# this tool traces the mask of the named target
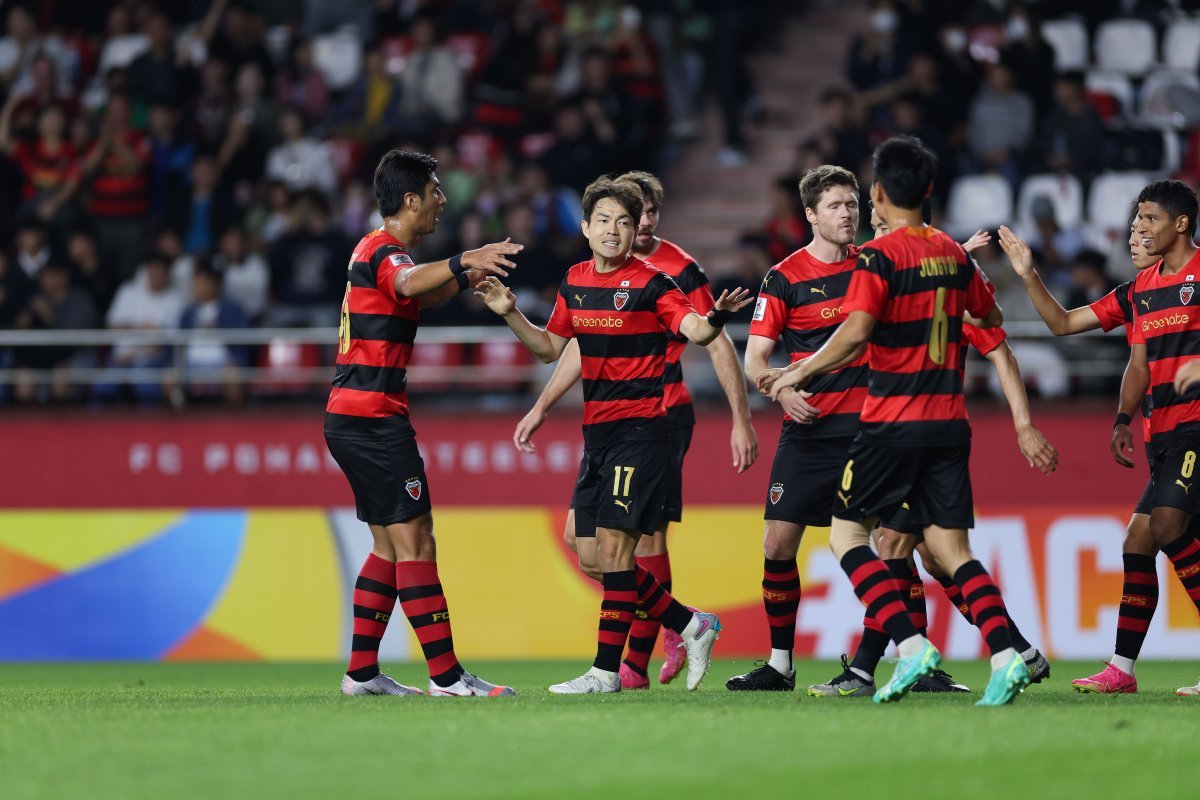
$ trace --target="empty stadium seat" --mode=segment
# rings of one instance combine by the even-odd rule
[[[253,393],[260,396],[298,395],[307,393],[315,387],[324,385],[325,379],[314,380],[310,371],[317,368],[328,366],[323,357],[319,346],[312,343],[300,343],[287,339],[279,338],[273,340],[260,350],[257,364],[264,372],[263,377],[252,384]],[[333,376],[331,367],[328,375]]]
[[[1131,205],[1141,190],[1151,179],[1145,172],[1105,172],[1092,181],[1087,204],[1088,220],[1093,232],[1093,240],[1098,243],[1102,240],[1113,241],[1128,234]]]
[[[1200,20],[1173,20],[1167,27],[1162,46],[1162,62],[1167,68],[1195,73],[1200,66]]]
[[[533,357],[523,345],[516,341],[488,341],[477,344],[472,362],[475,376],[486,382],[482,385],[476,384],[479,389],[490,391],[514,391],[523,389],[530,383],[528,367],[534,363]]]
[[[1084,194],[1082,185],[1073,175],[1064,174],[1043,174],[1030,176],[1022,182],[1019,192],[1016,219],[1024,229],[1033,226],[1031,209],[1034,199],[1045,196],[1054,204],[1056,220],[1061,227],[1075,227],[1083,223]]]
[[[993,230],[1001,224],[1008,224],[1012,218],[1013,204],[1012,189],[1006,180],[996,175],[972,175],[958,178],[951,187],[947,209],[947,231],[956,237],[969,235],[979,228]]]
[[[348,31],[338,31],[314,37],[312,44],[313,58],[315,67],[322,75],[331,89],[336,90],[346,89],[353,83],[360,73],[362,60],[362,45],[355,33]]]
[[[1139,115],[1143,120],[1166,124],[1173,124],[1180,128],[1186,127],[1188,121],[1183,112],[1188,107],[1187,96],[1191,95],[1200,98],[1200,80],[1194,72],[1182,72],[1174,70],[1159,70],[1150,74],[1143,83],[1139,95]]]
[[[1088,63],[1088,33],[1082,22],[1074,19],[1057,19],[1043,22],[1041,26],[1042,35],[1055,51],[1055,66],[1058,71],[1084,69]]]
[[[1097,29],[1093,48],[1096,65],[1101,69],[1115,71],[1134,76],[1142,76],[1153,67],[1157,59],[1157,43],[1154,29],[1150,22],[1138,19],[1113,19],[1100,24]]]
[[[1111,97],[1118,104],[1120,116],[1125,117],[1132,115],[1134,110],[1134,90],[1129,77],[1120,73],[1101,70],[1091,70],[1086,73],[1085,80],[1085,87],[1090,99],[1095,106],[1095,97],[1099,95]],[[1103,113],[1103,109],[1097,108],[1105,122],[1109,120],[1109,116]]]

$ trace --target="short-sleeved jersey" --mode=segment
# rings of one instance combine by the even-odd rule
[[[659,246],[653,254],[642,259],[671,276],[699,314],[705,315],[714,307],[715,301],[711,286],[703,270],[690,255],[676,245],[666,240],[660,240]],[[665,401],[668,417],[670,427],[689,427],[695,424],[695,416],[691,397],[684,381],[681,358],[687,343],[686,337],[676,335],[669,338],[666,359],[666,370],[664,378]]]
[[[640,259],[631,257],[623,266],[609,272],[598,272],[594,259],[571,266],[564,278],[546,329],[555,336],[578,339],[581,358],[584,405],[583,433],[586,448],[600,447],[619,441],[662,440],[669,438],[664,399],[664,380],[668,337],[678,334],[683,319],[695,309],[669,275]]]
[[[904,227],[862,246],[844,305],[847,315],[860,310],[876,319],[866,355],[870,369],[867,395],[861,415],[860,433],[865,441],[887,445],[961,445],[969,442],[970,432],[963,392],[963,316],[965,312],[983,319],[996,305],[981,272],[971,263],[962,247],[938,229]]]
[[[964,343],[974,348],[985,357],[996,349],[1007,340],[1007,333],[1002,327],[988,328],[981,328],[964,322],[962,332]]]
[[[1128,344],[1134,343],[1134,291],[1135,281],[1132,280],[1122,284],[1089,306],[1097,316],[1103,330],[1108,332],[1123,324]],[[1141,405],[1143,437],[1148,445],[1151,440],[1152,391],[1148,391]],[[1157,270],[1159,265],[1149,268]]]
[[[852,246],[847,260],[834,263],[825,263],[815,258],[805,249],[798,250],[769,270],[762,284],[750,326],[750,334],[778,341],[781,336],[791,362],[810,356],[824,345],[845,317],[843,306],[858,254],[858,248]],[[860,413],[867,393],[867,369],[865,354],[846,367],[816,378],[805,390],[814,394],[807,401],[823,413],[813,424],[797,425],[785,414],[784,436],[800,435],[810,438],[852,437],[857,433]]]
[[[383,229],[377,229],[361,239],[353,252],[348,269],[348,279],[341,309],[336,369],[326,410],[328,414],[352,418],[340,421],[348,429],[361,429],[363,419],[383,419],[409,414],[406,387],[406,368],[411,355],[419,318],[419,303],[416,299],[397,295],[394,286],[396,274],[414,264],[401,243]],[[327,417],[326,428],[338,427],[338,417]]]
[[[1200,355],[1200,299],[1197,295],[1197,286],[1200,281],[1200,253],[1196,253],[1175,275],[1162,275],[1162,264],[1143,271],[1135,278],[1133,296],[1134,323],[1133,343],[1145,344],[1150,376],[1150,392],[1153,411],[1150,422],[1151,450],[1160,453],[1176,435],[1185,433],[1200,434],[1200,399],[1182,397],[1174,391],[1173,383],[1176,371],[1185,361]]]

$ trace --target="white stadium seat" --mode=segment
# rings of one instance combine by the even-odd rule
[[[1146,78],[1139,92],[1139,116],[1144,120],[1159,124],[1172,124],[1180,128],[1189,127],[1189,122],[1180,111],[1188,104],[1180,103],[1179,86],[1200,96],[1200,78],[1193,72],[1183,72],[1167,69],[1153,72]]]
[[[1132,83],[1126,75],[1115,72],[1100,70],[1089,70],[1085,76],[1085,90],[1093,93],[1108,94],[1118,101],[1121,107],[1121,115],[1126,118],[1134,113],[1134,92]]]
[[[947,208],[946,229],[955,237],[968,236],[980,228],[992,230],[1002,224],[1008,224],[1012,217],[1013,199],[1011,185],[998,175],[971,175],[958,178],[951,187]]]
[[[1089,222],[1096,234],[1110,240],[1128,233],[1129,217],[1131,206],[1139,193],[1151,179],[1145,172],[1105,172],[1093,181],[1089,194],[1087,206]]]
[[[1084,69],[1088,63],[1088,37],[1086,29],[1082,22],[1074,19],[1059,19],[1042,22],[1041,33],[1055,52],[1055,65],[1057,71]]]
[[[1145,75],[1157,61],[1157,43],[1154,29],[1150,22],[1138,19],[1115,19],[1104,22],[1097,28],[1094,46],[1095,63],[1100,69],[1116,71],[1135,76]]]
[[[1023,229],[1029,229],[1034,225],[1030,208],[1037,197],[1046,197],[1054,204],[1056,221],[1063,228],[1079,226],[1083,221],[1084,194],[1082,184],[1073,176],[1067,173],[1031,175],[1022,182],[1019,192],[1016,219]]]
[[[1172,69],[1195,73],[1200,66],[1200,20],[1175,20],[1168,24],[1162,46],[1162,63]]]
[[[313,39],[313,58],[315,67],[322,75],[333,90],[347,89],[359,75],[362,61],[362,45],[358,37],[351,31],[344,30],[318,36]]]

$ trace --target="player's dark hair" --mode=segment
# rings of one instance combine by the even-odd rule
[[[889,139],[878,146],[874,152],[873,159],[875,181],[881,184],[891,203],[902,209],[919,209],[923,199],[930,193],[937,169],[937,157],[918,138],[909,136],[898,136]]]
[[[664,190],[660,178],[648,172],[635,170],[621,174],[615,180],[620,181],[630,181],[637,184],[646,199],[656,208],[661,208],[664,197]]]
[[[1198,202],[1196,193],[1184,182],[1171,179],[1165,179],[1150,183],[1138,194],[1137,203],[1150,202],[1159,205],[1174,219],[1184,215],[1188,218],[1187,235],[1194,238],[1197,227]]]
[[[381,216],[385,218],[393,216],[399,212],[406,194],[411,193],[423,198],[426,187],[438,165],[438,160],[429,154],[393,149],[382,157],[374,174],[374,191]]]
[[[596,205],[602,199],[611,198],[618,202],[636,223],[641,217],[643,202],[643,194],[639,185],[631,181],[618,180],[603,175],[587,186],[582,196],[582,207],[585,220],[589,222]]]
[[[805,173],[799,182],[799,191],[801,200],[804,207],[815,211],[825,191],[834,186],[845,186],[850,188],[857,194],[859,190],[858,183],[854,174],[845,168],[835,165],[825,164],[814,168]]]

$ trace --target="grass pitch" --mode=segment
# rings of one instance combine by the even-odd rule
[[[1140,694],[1115,696],[1076,695],[1068,681],[1098,668],[1098,663],[1054,662],[1052,680],[1030,689],[1010,708],[978,709],[972,705],[987,678],[985,662],[947,665],[954,676],[978,690],[970,695],[912,695],[896,705],[874,706],[869,700],[811,699],[802,693],[746,695],[726,692],[723,680],[753,665],[745,661],[717,661],[700,691],[689,695],[680,684],[610,697],[552,697],[543,687],[583,671],[584,662],[481,663],[470,665],[486,679],[513,684],[521,696],[501,699],[343,698],[337,692],[342,667],[334,664],[96,664],[0,666],[0,798],[75,798],[127,800],[177,798],[569,798],[890,797],[952,798],[1114,796],[1196,797],[1200,699],[1175,698],[1173,689],[1200,676],[1200,661],[1139,664]],[[798,663],[798,685],[827,680],[838,668],[829,662]],[[421,665],[402,664],[386,670],[400,681],[425,685]]]

